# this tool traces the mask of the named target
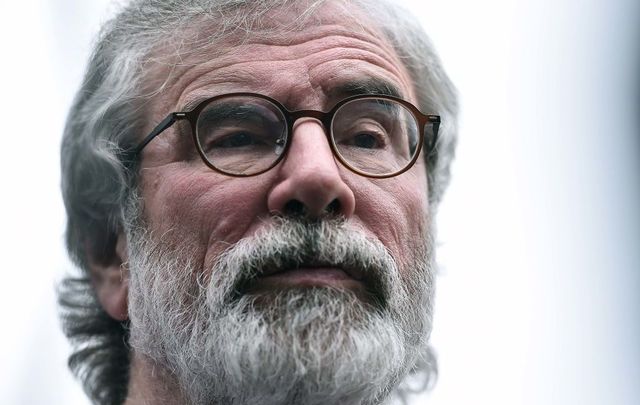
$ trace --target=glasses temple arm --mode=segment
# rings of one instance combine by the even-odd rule
[[[427,118],[428,118],[428,122],[432,124],[433,139],[431,141],[428,152],[430,154],[435,150],[435,146],[437,142],[438,136],[441,120],[440,116],[434,115],[428,115]]]
[[[157,136],[175,123],[178,117],[177,113],[171,113],[150,132],[140,143],[134,150],[134,154],[137,155],[142,151],[143,148]]]

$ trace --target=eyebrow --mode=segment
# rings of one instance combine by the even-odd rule
[[[401,92],[397,86],[383,79],[379,79],[369,78],[370,79],[356,80],[347,82],[330,89],[328,93],[329,99],[336,100],[340,100],[349,97],[359,95],[387,95],[399,98],[404,98]],[[191,111],[201,103],[212,97],[210,96],[200,96],[188,101],[180,111],[185,112]]]
[[[211,97],[212,96],[201,96],[188,101],[180,110],[180,112],[190,112],[200,104]]]
[[[335,99],[339,99],[359,95],[387,95],[402,98],[402,95],[398,87],[385,80],[379,79],[366,79],[359,81],[351,81],[340,85],[331,89],[329,93],[330,98]]]

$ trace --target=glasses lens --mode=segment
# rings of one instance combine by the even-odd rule
[[[279,108],[268,100],[251,96],[230,96],[212,101],[201,111],[198,117],[196,131],[198,146],[210,164],[222,172],[238,175],[252,175],[269,169],[278,159],[283,152],[286,142],[287,131],[285,118]]]
[[[407,167],[416,155],[419,138],[418,134],[419,129],[414,115],[402,104],[392,100],[376,98],[355,99],[343,105],[335,114],[332,124],[332,135],[335,148],[344,162],[356,169],[371,175],[388,175],[397,173]]]

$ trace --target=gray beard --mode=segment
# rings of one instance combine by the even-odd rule
[[[131,227],[128,232],[130,273],[129,314],[131,321],[131,345],[136,352],[148,357],[175,377],[189,403],[201,405],[214,404],[380,404],[386,400],[411,372],[422,371],[428,379],[432,361],[427,343],[431,328],[432,294],[431,238],[427,235],[407,250],[413,256],[406,268],[400,269],[381,242],[369,238],[338,220],[307,222],[297,219],[279,218],[272,226],[229,247],[208,271],[192,262],[195,252],[187,247],[177,248],[161,238],[155,238],[142,227]],[[324,287],[294,288],[252,294],[249,287],[265,268],[294,268],[312,262],[344,268],[354,267],[363,271],[368,294],[364,297],[351,290]]]

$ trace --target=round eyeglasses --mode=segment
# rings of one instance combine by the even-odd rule
[[[197,105],[191,111],[170,113],[134,150],[134,154],[138,155],[148,143],[179,120],[188,120],[197,150],[205,164],[215,171],[231,176],[243,177],[261,174],[276,166],[286,154],[291,144],[294,122],[300,118],[309,117],[316,119],[324,126],[329,144],[334,155],[345,167],[360,175],[376,178],[385,178],[398,175],[406,171],[416,162],[423,146],[428,154],[434,148],[440,123],[439,115],[425,115],[409,102],[393,96],[383,95],[357,95],[342,100],[329,111],[306,110],[290,111],[276,100],[263,95],[251,93],[231,93],[208,98]]]

